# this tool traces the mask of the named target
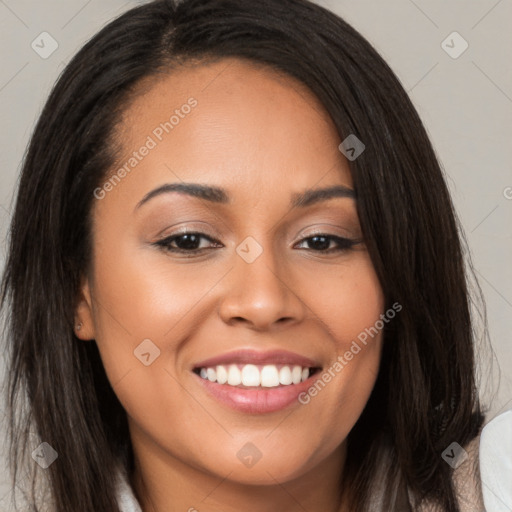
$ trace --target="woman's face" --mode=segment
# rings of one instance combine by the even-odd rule
[[[76,316],[85,324],[78,336],[96,340],[109,381],[127,413],[135,456],[144,468],[164,467],[187,472],[197,470],[242,483],[275,484],[305,475],[318,467],[342,467],[345,439],[366,405],[377,375],[381,351],[381,332],[361,343],[357,338],[380,319],[384,309],[383,293],[363,241],[348,163],[338,149],[341,139],[325,110],[304,86],[269,70],[234,59],[183,69],[156,81],[127,108],[118,135],[123,151],[115,168],[95,192],[93,211],[93,263]],[[171,189],[185,184],[196,189]],[[315,194],[320,189],[332,189],[331,193]]]

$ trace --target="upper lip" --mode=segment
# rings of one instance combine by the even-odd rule
[[[321,366],[318,362],[306,357],[289,351],[281,350],[260,351],[248,349],[241,349],[219,355],[199,362],[194,365],[194,369],[212,367],[229,363],[238,364],[252,364],[256,365],[273,364],[289,364],[298,365],[304,367],[313,367],[317,368]]]

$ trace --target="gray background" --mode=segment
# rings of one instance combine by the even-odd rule
[[[482,396],[490,411],[488,420],[512,406],[512,346],[511,342],[512,314],[512,168],[512,68],[509,63],[512,46],[512,0],[431,0],[318,0],[320,4],[338,13],[362,33],[379,51],[396,73],[418,109],[446,171],[450,188],[469,243],[478,278],[487,303],[491,342],[496,355],[491,370],[486,362],[483,368]],[[58,1],[0,0],[0,106],[2,114],[0,168],[0,235],[2,240],[0,262],[2,269],[5,255],[5,241],[21,160],[34,125],[54,81],[74,53],[107,22],[130,7],[142,2],[115,0],[80,0]],[[46,31],[58,42],[58,49],[45,60],[30,47],[33,40],[40,41],[39,35]],[[4,510],[2,498],[8,491],[6,466],[0,458],[0,510]],[[455,55],[463,48],[463,41],[449,35],[457,31],[470,46],[457,58],[452,58],[444,49]],[[0,381],[3,381],[3,368],[0,364]]]

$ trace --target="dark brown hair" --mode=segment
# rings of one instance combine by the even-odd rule
[[[483,422],[475,384],[474,343],[463,253],[455,214],[441,169],[424,127],[398,79],[374,49],[357,31],[331,12],[305,0],[191,0],[181,2],[156,0],[128,11],[101,30],[73,58],[54,87],[35,128],[24,162],[10,235],[10,245],[2,289],[2,307],[9,305],[8,331],[11,462],[16,479],[29,446],[30,428],[59,453],[59,460],[47,469],[56,512],[118,511],[115,494],[115,466],[119,463],[130,471],[133,460],[125,413],[106,378],[95,343],[79,343],[73,332],[74,308],[81,277],[90,270],[91,244],[90,215],[94,191],[112,167],[115,155],[114,131],[122,113],[142,82],[186,63],[237,57],[268,66],[301,81],[318,97],[336,125],[341,140],[355,133],[367,148],[350,166],[358,201],[358,213],[368,249],[389,306],[398,301],[404,308],[384,332],[384,347],[379,376],[365,410],[348,436],[348,453],[342,489],[351,489],[352,511],[367,511],[376,480],[384,480],[384,510],[396,510],[396,496],[408,489],[411,510],[423,500],[433,501],[449,512],[459,511],[450,468],[440,455],[454,440],[464,447],[477,434]],[[386,465],[373,464],[385,454]]]

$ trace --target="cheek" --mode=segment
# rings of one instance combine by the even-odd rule
[[[175,434],[177,445],[190,446],[190,440],[197,434],[197,424],[187,424],[189,418],[199,418],[213,430],[219,427],[204,411],[184,390],[174,367],[180,367],[180,347],[190,337],[201,322],[200,316],[209,302],[207,294],[225,274],[209,265],[169,265],[157,251],[136,251],[133,246],[125,247],[121,243],[108,246],[98,244],[95,272],[96,292],[96,304],[95,319],[96,339],[105,371],[118,398],[138,429],[146,428],[146,435],[157,426],[165,431],[176,426],[171,419],[180,416],[180,427]],[[148,423],[148,417],[155,420]]]
[[[316,304],[315,313],[321,320],[329,331],[333,345],[333,358],[330,364],[319,373],[317,379],[302,398],[304,404],[311,404],[319,421],[332,425],[333,431],[338,432],[338,437],[332,440],[334,445],[346,436],[357,420],[365,406],[373,388],[378,372],[381,356],[383,323],[380,316],[384,313],[384,298],[380,284],[367,253],[360,253],[348,266],[340,265],[336,272],[329,275],[316,274],[316,297],[310,298],[312,304]]]
[[[179,265],[166,264],[165,256],[155,250],[142,251],[134,249],[133,245],[124,248],[121,240],[119,245],[97,245],[94,295],[96,340],[106,367],[111,371],[114,380],[139,362],[134,355],[134,351],[144,340],[149,339],[163,353],[169,354],[176,350],[176,341],[189,336],[197,324],[204,304],[208,302],[207,294],[224,275],[225,271],[209,264]]]
[[[316,270],[308,286],[310,292],[304,296],[312,306],[314,312],[330,331],[332,338],[336,344],[338,353],[345,351],[352,341],[368,328],[374,325],[384,311],[384,298],[380,283],[374,270],[369,255],[365,252],[359,252],[347,263],[342,263],[335,267]]]

